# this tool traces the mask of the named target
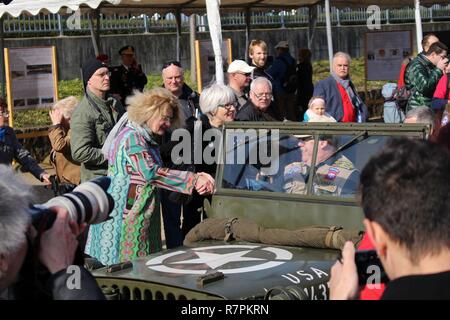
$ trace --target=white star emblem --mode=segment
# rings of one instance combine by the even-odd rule
[[[251,272],[273,268],[279,266],[292,259],[293,256],[291,252],[280,248],[255,246],[256,245],[234,245],[229,244],[225,245],[219,245],[195,248],[188,251],[182,250],[170,252],[162,255],[159,255],[147,261],[146,264],[150,270],[166,273],[192,275],[202,275],[207,273],[210,269],[214,269],[228,275]],[[274,260],[261,258],[247,257],[243,256],[252,251],[256,250],[271,254],[275,256]],[[221,268],[220,267],[232,262],[246,262],[248,261],[260,261],[253,264],[235,267]],[[197,264],[203,264],[207,265],[206,269],[187,269],[185,265],[194,265]],[[210,250],[219,251],[223,249],[229,250],[235,249],[238,251],[221,254],[217,253],[205,252],[202,250]],[[186,260],[175,257],[185,255],[189,252],[192,255],[193,252],[199,257]],[[166,259],[170,259],[174,262],[165,262]],[[241,250],[243,249],[251,249],[249,250]]]
[[[210,268],[215,269],[228,263],[233,262],[256,261],[266,260],[267,259],[248,257],[242,257],[248,253],[252,250],[247,250],[245,251],[241,251],[224,254],[220,254],[205,252],[195,252],[199,258],[192,259],[183,261],[175,262],[172,264],[207,264]]]

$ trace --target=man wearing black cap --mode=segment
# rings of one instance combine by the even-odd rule
[[[125,100],[127,96],[131,95],[133,90],[136,89],[142,91],[147,82],[147,77],[143,72],[141,66],[137,62],[134,55],[135,50],[133,46],[128,45],[121,48],[119,51],[122,61],[122,65],[113,67],[111,69],[111,80],[110,78],[111,86],[110,91],[116,98],[120,98],[121,102],[125,107]]]
[[[110,74],[108,69],[104,63],[94,58],[90,58],[82,67],[85,90],[85,94],[79,105],[73,113],[71,123],[71,147],[73,159],[81,164],[81,182],[87,181],[99,176],[107,175],[107,160],[104,156],[101,150],[108,134],[115,124],[125,111],[120,101],[106,93],[110,90]]]

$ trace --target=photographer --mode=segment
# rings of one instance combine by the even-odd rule
[[[73,221],[69,221],[68,211],[60,207],[51,208],[57,215],[52,227],[39,235],[31,224],[31,217],[28,206],[31,196],[30,187],[25,183],[8,167],[0,164],[0,195],[0,247],[0,299],[40,298],[50,297],[57,300],[82,299],[105,299],[103,294],[90,273],[81,266],[71,266],[74,260],[78,242],[76,238],[85,227],[85,223],[80,226]],[[44,274],[40,271],[43,267],[47,269]],[[74,280],[74,275],[79,278]],[[47,275],[42,279],[43,274]]]
[[[450,299],[450,202],[448,198],[450,191],[450,158],[443,148],[430,142],[403,138],[391,140],[381,153],[371,159],[362,171],[360,183],[360,195],[365,217],[364,224],[369,237],[373,243],[386,273],[390,280],[387,284],[381,299]],[[337,261],[331,270],[330,283],[330,299],[356,299],[359,295],[357,268],[355,264],[355,251],[351,243],[346,243],[343,249],[341,261]]]

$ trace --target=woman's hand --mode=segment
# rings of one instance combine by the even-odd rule
[[[63,117],[63,115],[59,109],[54,109],[50,111],[49,114],[53,125],[57,125],[62,123]]]
[[[50,179],[50,175],[48,173],[44,172],[42,175],[41,173],[40,180],[43,182],[47,185],[50,186],[52,184]]]
[[[212,194],[215,190],[215,181],[213,177],[207,173],[201,172],[202,173],[197,173],[197,180],[195,186],[194,186],[197,192],[201,195],[207,195]]]

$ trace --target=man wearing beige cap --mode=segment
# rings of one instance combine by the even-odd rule
[[[277,55],[271,67],[267,70],[268,74],[272,76],[273,80],[273,92],[278,113],[283,118],[293,121],[299,121],[300,111],[296,104],[296,95],[295,93],[297,88],[296,71],[296,62],[289,52],[289,43],[286,41],[280,41],[275,47]]]
[[[229,66],[227,71],[228,73],[228,85],[233,91],[239,104],[237,108],[237,111],[247,102],[248,98],[247,93],[246,95],[245,90],[249,85],[251,81],[251,74],[255,68],[248,65],[245,61],[239,60],[234,60]]]

